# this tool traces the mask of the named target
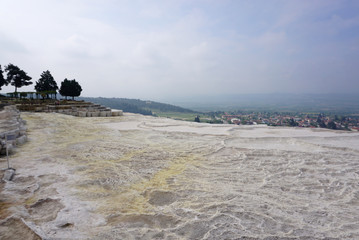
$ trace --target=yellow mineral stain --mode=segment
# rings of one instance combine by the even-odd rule
[[[3,200],[0,200],[0,219],[4,219],[8,216],[9,216],[11,212],[8,209],[14,205],[11,202],[7,202]]]
[[[26,204],[24,205],[31,205],[35,203],[39,200],[37,196],[32,196],[28,198],[27,198],[24,203]]]
[[[79,174],[83,174],[81,175],[84,176],[89,179],[97,179],[102,177],[102,178],[107,175],[108,176],[114,178],[118,170],[118,164],[122,161],[127,161],[131,160],[134,156],[138,155],[144,152],[144,150],[136,150],[138,151],[134,151],[124,154],[122,157],[114,159],[98,159],[100,158],[92,159],[87,159],[88,163],[87,161],[86,169],[80,171]],[[99,190],[95,190],[96,193]]]
[[[146,149],[142,149],[140,150],[132,151],[124,154],[122,157],[116,160],[116,163],[122,161],[127,161],[131,160],[134,156],[144,153]]]
[[[65,160],[69,164],[73,165],[74,169],[80,167],[74,172],[80,176],[81,181],[74,182],[73,186],[78,190],[76,194],[85,200],[94,200],[99,201],[98,207],[98,211],[103,213],[110,214],[117,212],[128,213],[153,213],[154,207],[148,203],[148,196],[146,192],[155,190],[164,191],[173,191],[167,181],[170,178],[175,178],[182,174],[188,166],[197,165],[200,159],[200,155],[186,154],[187,146],[183,145],[178,145],[174,147],[171,140],[159,143],[151,140],[152,135],[147,135],[143,133],[139,136],[138,131],[131,131],[124,133],[120,136],[115,132],[109,132],[109,130],[96,124],[99,120],[95,118],[79,118],[58,114],[24,114],[23,117],[28,123],[28,128],[33,129],[37,134],[30,143],[25,146],[24,152],[28,149],[41,146],[42,153],[48,153],[52,156],[60,155],[66,152],[66,157],[61,157],[61,161]],[[120,167],[121,162],[126,162],[137,161],[138,157],[145,159],[147,154],[152,152],[168,152],[172,155],[164,165],[148,179],[142,178],[135,178],[134,182],[127,182],[123,184],[116,182],[122,180],[117,175],[121,173],[124,169]],[[133,144],[138,141],[138,149],[133,149],[129,151],[112,155],[106,153],[105,145],[98,146],[104,136],[105,143],[111,143],[111,147],[120,146],[124,143]],[[76,144],[80,144],[80,149],[73,148]],[[37,131],[39,128],[49,130],[47,131]],[[36,199],[29,199],[29,203]],[[106,184],[108,179],[111,184]]]
[[[79,143],[95,141],[100,141],[105,129],[99,126],[93,127],[93,122],[97,121],[94,119],[80,118],[58,114],[37,114],[32,113],[30,114],[23,114],[22,118],[27,121],[28,132],[31,139],[23,148],[30,149],[34,147],[41,148],[42,153],[53,152],[59,152],[68,151],[68,148]],[[48,129],[48,131],[39,131],[36,129]],[[31,132],[37,132],[33,136]],[[70,160],[66,158],[63,160]]]
[[[148,199],[145,195],[145,191],[151,191],[155,190],[164,191],[170,191],[172,190],[168,183],[167,184],[167,179],[175,177],[182,174],[189,165],[196,165],[196,161],[200,159],[198,156],[191,155],[186,157],[176,158],[169,167],[159,170],[151,179],[132,184],[129,188],[119,193],[113,193],[110,198],[106,199],[104,206],[99,209],[102,212],[109,214],[115,212],[120,212],[130,214],[147,214],[153,212],[153,206],[148,203]]]

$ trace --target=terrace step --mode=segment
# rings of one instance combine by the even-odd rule
[[[65,104],[50,104],[46,105],[36,104],[30,105],[32,104],[23,104],[17,105],[17,108],[22,111],[46,112],[53,112],[76,116],[81,117],[103,117],[118,116],[122,116],[123,112],[118,110],[114,111],[106,107],[99,104],[95,104],[90,102],[85,102],[81,101],[79,102],[68,102]]]

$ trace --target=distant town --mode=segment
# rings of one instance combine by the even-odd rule
[[[318,128],[324,128],[341,130],[354,131],[359,131],[359,115],[351,114],[351,116],[326,115],[321,113],[282,113],[274,112],[276,113],[266,112],[254,112],[250,113],[237,111],[239,112],[214,112],[208,113],[212,120],[210,121],[213,123],[224,123],[242,125],[253,125],[264,124],[270,126],[291,126],[295,127]]]

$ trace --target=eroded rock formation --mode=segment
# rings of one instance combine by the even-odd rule
[[[5,108],[0,112],[0,154],[2,155],[6,154],[6,141],[7,143],[9,153],[11,153],[16,146],[25,143],[27,139],[26,131],[27,129],[25,125],[27,123],[21,118],[19,110],[13,105],[3,107]]]

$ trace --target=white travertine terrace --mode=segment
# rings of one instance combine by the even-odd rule
[[[26,122],[21,118],[20,113],[15,106],[11,105],[9,106],[5,106],[0,112],[0,155],[6,155],[6,144],[7,136],[12,135],[13,139],[7,141],[8,152],[11,153],[16,146],[19,145],[24,144],[27,140],[26,130],[27,130],[26,126]]]
[[[351,132],[258,126],[210,125],[130,114],[113,118],[81,118],[53,113],[24,113],[23,118],[27,121],[29,141],[12,157],[13,165],[18,170],[13,182],[6,183],[2,195],[9,203],[9,211],[25,221],[37,233],[47,239],[232,239],[264,239],[268,237],[272,239],[359,239],[359,133]]]

